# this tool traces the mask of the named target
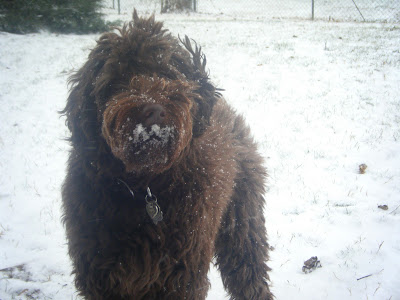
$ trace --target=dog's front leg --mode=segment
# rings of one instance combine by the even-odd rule
[[[259,165],[251,167],[252,163],[247,160],[246,164],[241,164],[242,172],[239,172],[234,191],[231,201],[223,218],[216,243],[215,250],[217,267],[219,268],[224,285],[232,299],[243,300],[268,300],[274,298],[270,290],[267,282],[269,279],[267,272],[270,270],[266,263],[268,259],[268,252],[269,248],[266,237],[265,220],[263,214],[264,199],[263,174],[264,170]],[[250,168],[243,167],[247,164]]]

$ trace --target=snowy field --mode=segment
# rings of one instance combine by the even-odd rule
[[[271,247],[272,290],[278,299],[400,299],[400,26],[396,24],[343,23],[297,20],[238,20],[207,18],[200,14],[156,16],[176,35],[190,35],[204,48],[213,82],[225,90],[224,95],[233,106],[246,117],[265,157],[270,176],[265,214]],[[64,107],[68,92],[66,81],[71,72],[83,64],[98,35],[57,35],[44,33],[25,35],[0,34],[0,299],[78,299],[73,285],[63,226],[60,222],[60,193],[69,146],[63,139],[68,135],[64,121],[56,112]],[[212,267],[210,278],[212,285],[207,300],[227,299],[217,271]],[[302,272],[303,262],[312,256],[317,256],[323,266],[308,274]],[[359,164],[367,164],[365,174],[359,173]],[[109,19],[117,18],[114,11],[106,10]],[[387,210],[379,209],[378,205],[387,205]]]

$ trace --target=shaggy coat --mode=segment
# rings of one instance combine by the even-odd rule
[[[221,96],[210,82],[205,68],[206,60],[200,49],[186,37],[183,41],[176,40],[152,17],[148,19],[139,18],[135,11],[133,21],[114,32],[104,33],[90,54],[87,62],[71,79],[72,88],[65,108],[66,122],[71,134],[72,149],[69,157],[67,175],[62,189],[63,208],[69,251],[72,260],[76,286],[80,295],[88,299],[205,299],[209,286],[207,275],[212,259],[220,270],[224,286],[232,299],[273,299],[268,284],[268,248],[263,214],[266,171],[256,146],[242,117],[237,115]]]

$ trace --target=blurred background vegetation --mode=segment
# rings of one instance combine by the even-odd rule
[[[13,33],[28,33],[37,32],[41,30],[48,30],[52,32],[63,33],[85,33],[100,32],[108,30],[113,24],[104,20],[100,11],[102,0],[0,0],[0,30]]]

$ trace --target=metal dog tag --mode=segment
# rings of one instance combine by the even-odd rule
[[[147,194],[145,198],[146,202],[146,210],[148,214],[154,223],[156,226],[157,224],[157,223],[163,220],[163,213],[161,210],[160,206],[158,205],[156,196],[152,195],[149,188],[147,188],[147,190],[148,196]]]

